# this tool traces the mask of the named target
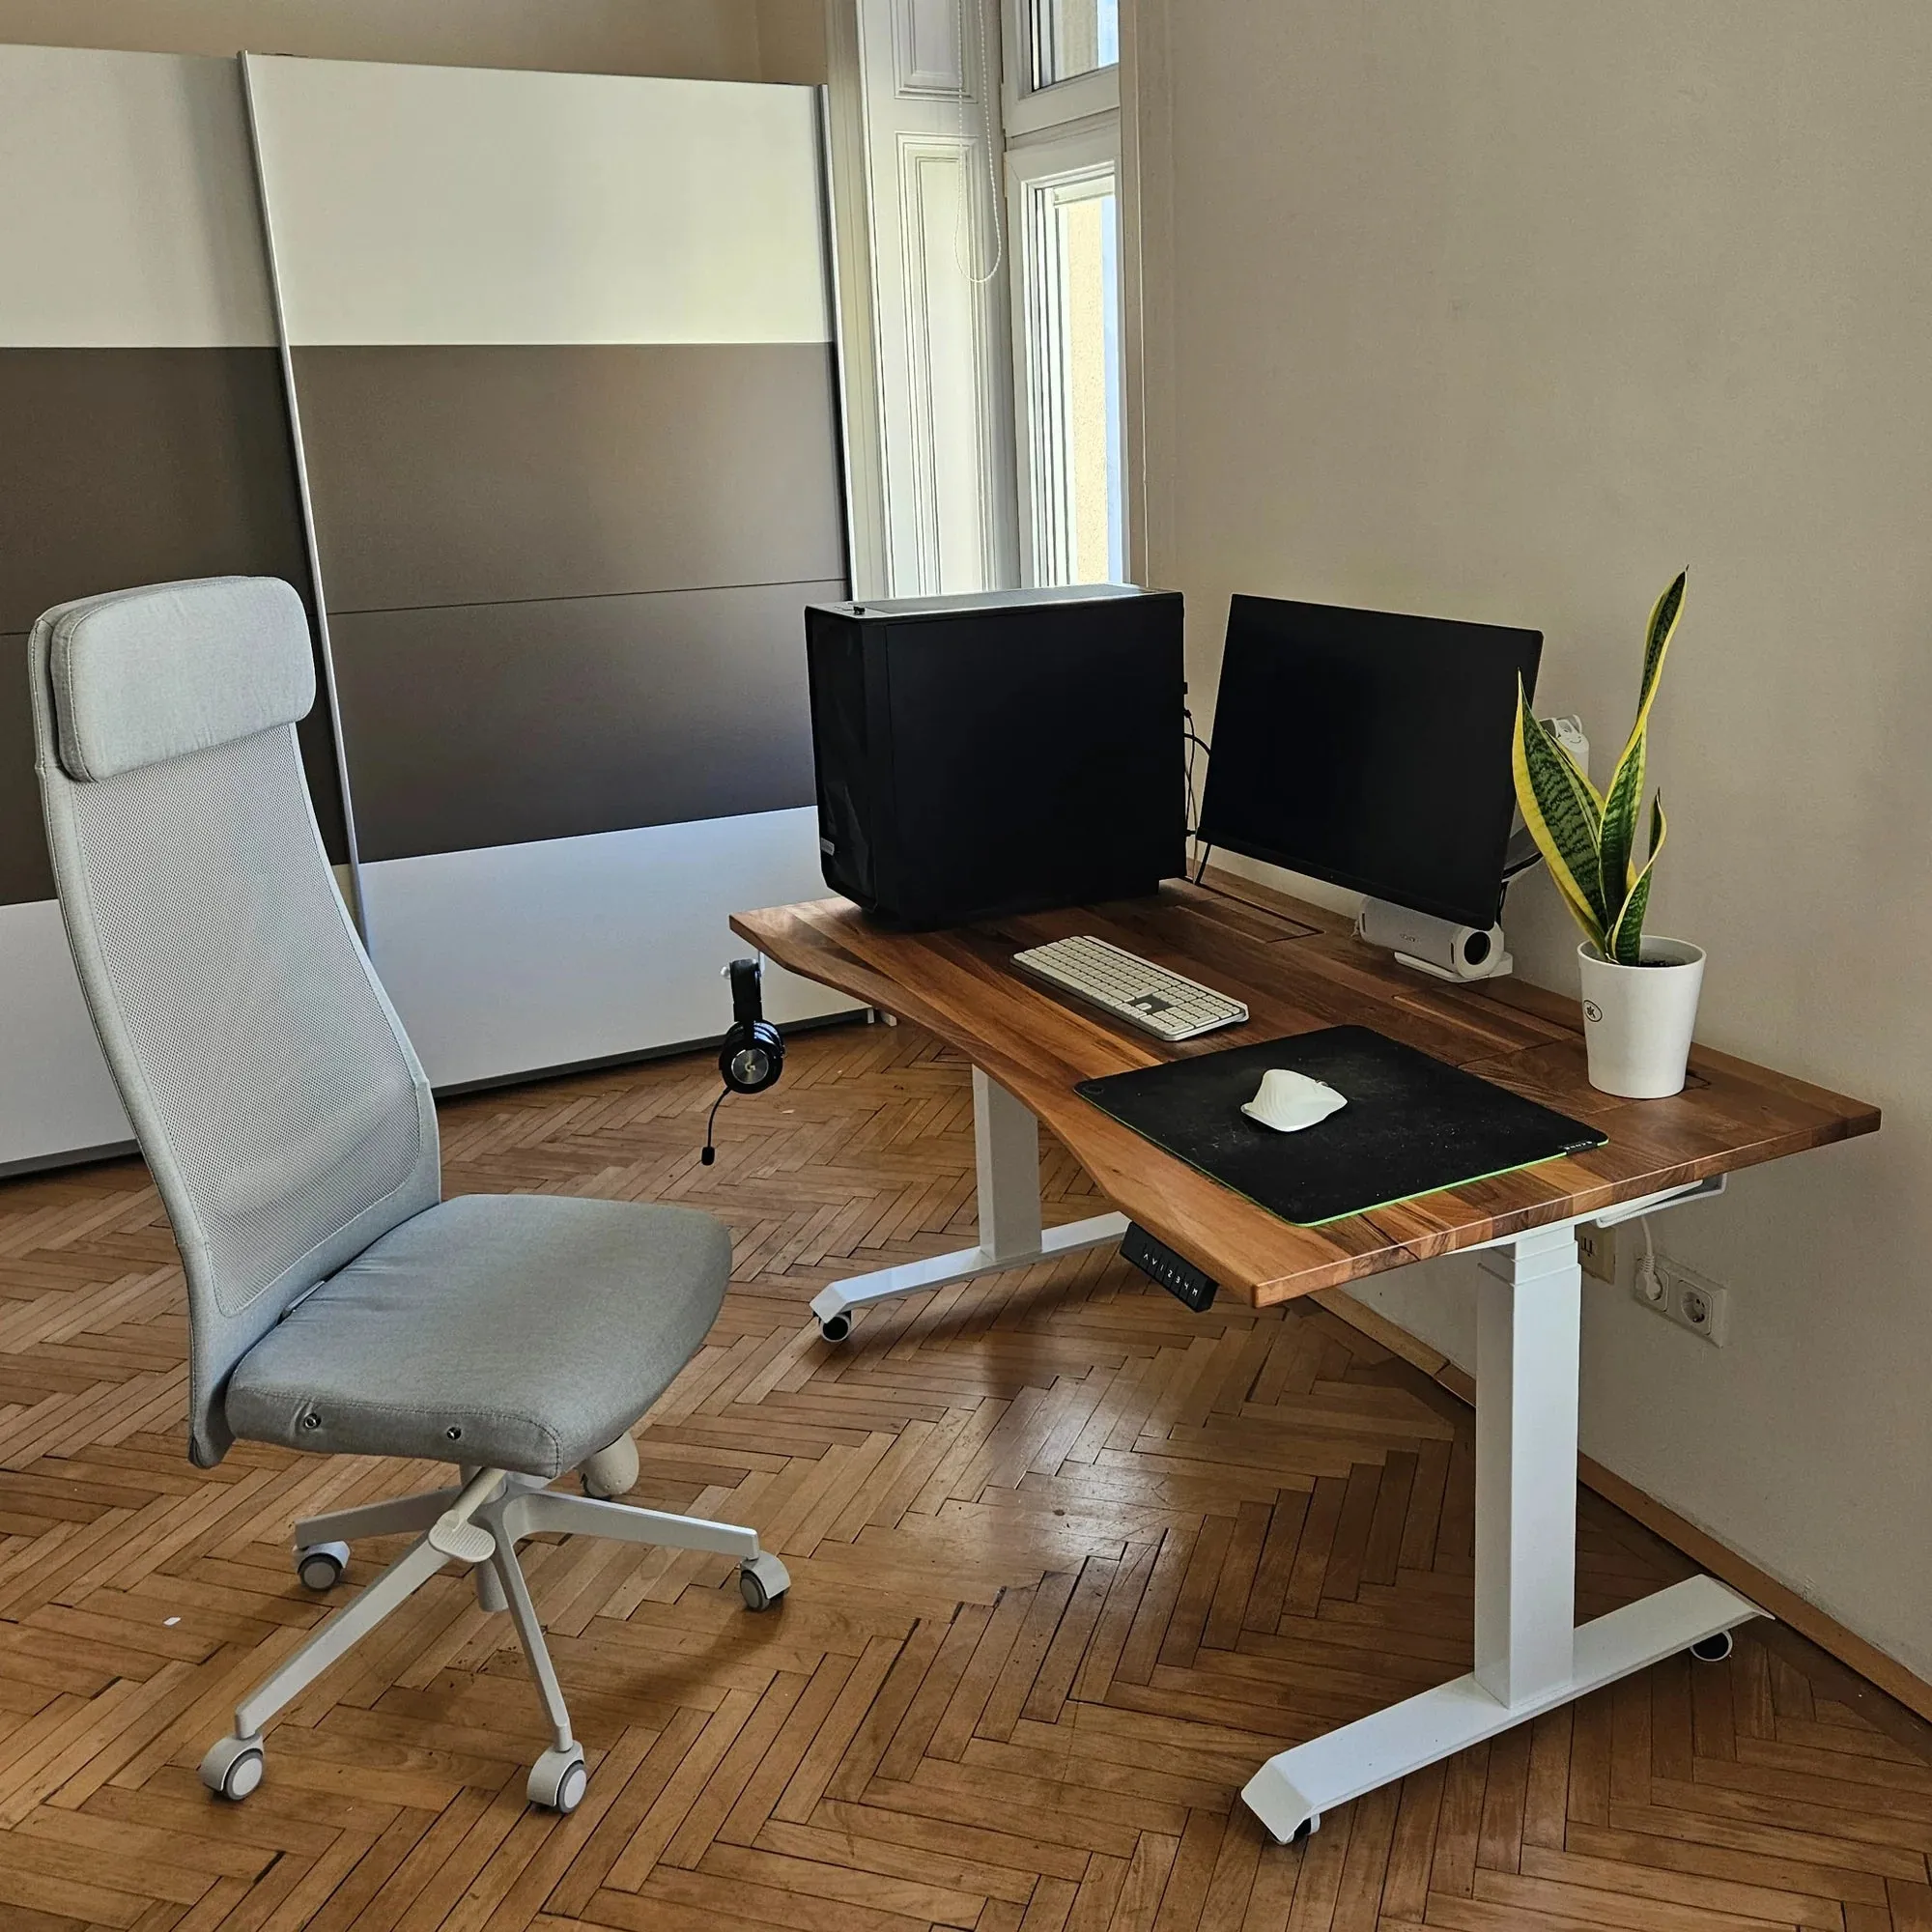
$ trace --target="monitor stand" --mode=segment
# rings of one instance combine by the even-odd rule
[[[1481,970],[1459,972],[1398,951],[1393,955],[1397,962],[1423,974],[1455,984],[1476,983],[1486,980],[1509,976],[1513,971],[1513,956],[1505,947],[1499,943]]]
[[[1514,968],[1501,924],[1481,928],[1466,926],[1372,896],[1364,901],[1356,923],[1356,937],[1371,945],[1389,949],[1400,963],[1449,982],[1463,983],[1507,976]]]

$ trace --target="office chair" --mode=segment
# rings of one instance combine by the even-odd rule
[[[446,1564],[469,1570],[480,1605],[512,1615],[554,1734],[527,1780],[530,1802],[567,1813],[582,1799],[587,1772],[516,1551],[520,1538],[550,1530],[736,1555],[747,1606],[776,1603],[790,1579],[753,1531],[610,1501],[637,1480],[631,1428],[706,1339],[729,1275],[730,1237],[714,1217],[680,1208],[530,1195],[441,1197],[437,1125],[426,1078],[339,899],[307,794],[294,727],[316,695],[306,618],[295,591],[276,580],[226,578],[135,589],[60,606],[39,619],[29,648],[38,769],[63,916],[93,1021],[172,1225],[185,1269],[190,1329],[190,1457],[211,1467],[239,1437],[322,1454],[437,1459],[458,1466],[449,1487],[298,1521],[296,1567],[309,1589],[332,1587],[356,1538],[414,1532],[412,1547],[239,1704],[234,1728],[202,1761],[203,1783],[238,1801],[261,1782],[267,1721]],[[561,1494],[548,1485],[576,1467],[588,1494]]]

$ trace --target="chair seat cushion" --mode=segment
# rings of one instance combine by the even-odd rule
[[[679,1208],[547,1196],[481,1195],[450,1199],[397,1226],[298,1302],[236,1366],[226,1391],[226,1417],[236,1435],[317,1452],[418,1457],[555,1477],[630,1429],[701,1345],[720,1308],[730,1266],[730,1236],[714,1216]]]

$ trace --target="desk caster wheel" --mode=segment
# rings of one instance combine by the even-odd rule
[[[573,1745],[567,1749],[553,1748],[543,1753],[532,1768],[526,1785],[527,1798],[531,1804],[567,1816],[580,1806],[587,1787],[587,1772],[582,1746]]]
[[[1732,1634],[1728,1631],[1723,1631],[1690,1644],[1688,1654],[1694,1660],[1704,1662],[1716,1662],[1723,1661],[1731,1655],[1734,1645]]]
[[[219,1740],[206,1754],[199,1768],[199,1776],[205,1786],[224,1800],[239,1803],[251,1794],[261,1783],[266,1763],[260,1737],[240,1738],[232,1735]]]
[[[1320,1828],[1321,1823],[1321,1813],[1313,1812],[1296,1826],[1288,1842],[1292,1844],[1302,1844]]]
[[[826,1343],[835,1345],[844,1342],[850,1334],[851,1319],[848,1313],[841,1312],[831,1317],[822,1319],[820,1324],[821,1337]]]
[[[351,1554],[350,1546],[342,1541],[303,1547],[297,1551],[297,1572],[301,1584],[311,1592],[322,1593],[331,1590],[344,1575]]]
[[[747,1608],[753,1612],[766,1611],[788,1591],[790,1578],[781,1561],[772,1552],[764,1552],[753,1558],[747,1559],[740,1567],[739,1579],[741,1594]]]

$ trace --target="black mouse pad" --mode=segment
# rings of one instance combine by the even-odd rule
[[[1293,1224],[1311,1226],[1604,1145],[1605,1134],[1364,1027],[1344,1025],[1079,1083],[1076,1092],[1151,1142]],[[1282,1134],[1240,1114],[1269,1068],[1287,1068],[1321,1081],[1345,1096],[1348,1104],[1308,1129]]]

